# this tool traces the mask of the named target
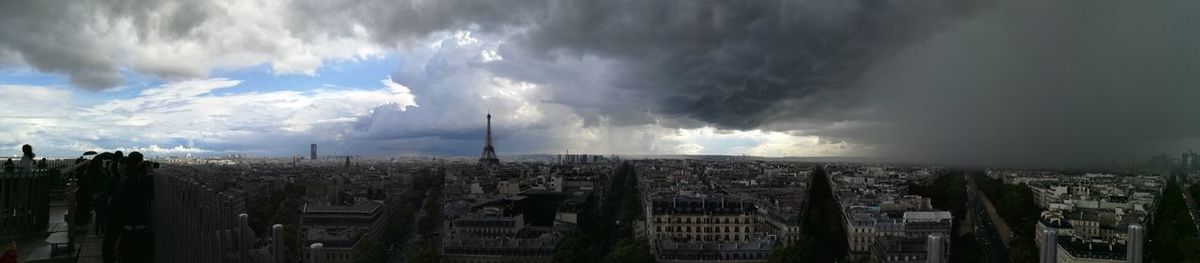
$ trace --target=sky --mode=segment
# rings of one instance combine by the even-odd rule
[[[269,156],[305,155],[313,142],[323,154],[385,155],[402,154],[477,156],[482,148],[486,114],[491,112],[497,153],[704,154],[774,156],[869,157],[896,161],[1024,165],[1121,161],[1159,153],[1177,154],[1200,146],[1200,36],[1199,3],[1193,1],[873,0],[686,1],[582,0],[461,1],[455,0],[123,0],[91,2],[16,0],[0,2],[0,117],[0,149],[16,154],[23,143],[45,156],[74,156],[84,151],[135,150],[158,156],[242,153]]]

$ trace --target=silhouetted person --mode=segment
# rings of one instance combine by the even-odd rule
[[[95,162],[89,161],[84,169],[76,170],[75,175],[77,188],[75,193],[77,205],[74,213],[77,217],[76,225],[81,225],[91,220],[92,216],[91,211],[96,207],[95,202],[99,191],[97,188],[99,183],[98,180],[103,172],[100,162]]]
[[[96,212],[95,221],[93,227],[97,236],[103,235],[107,221],[107,206],[111,193],[115,191],[109,189],[109,183],[111,176],[103,163],[113,156],[109,153],[104,154],[95,156],[89,164],[88,169],[85,170],[87,179],[92,189],[93,207]]]
[[[121,225],[119,239],[117,247],[120,262],[150,262],[152,257],[153,241],[152,233],[150,228],[151,218],[150,204],[153,197],[153,192],[151,179],[148,173],[147,163],[144,163],[142,154],[138,152],[132,152],[122,162],[124,178],[119,189],[113,197],[109,205],[110,219]]]
[[[109,173],[112,176],[111,181],[114,183],[112,187],[119,185],[119,181],[123,179],[122,172],[123,168],[122,162],[124,158],[122,151],[115,151],[109,158],[110,161],[108,165]]]
[[[37,163],[36,168],[42,170],[48,169],[48,165],[47,160],[46,158],[43,158]]]
[[[34,158],[37,156],[33,152],[32,145],[26,144],[22,146],[22,156],[16,168],[20,170],[34,170],[36,162]]]
[[[6,162],[3,165],[3,170],[6,172],[13,172],[15,169],[15,165],[11,158],[8,158]]]
[[[100,166],[100,172],[105,174],[105,183],[100,198],[96,203],[101,204],[99,209],[104,211],[98,211],[98,223],[103,233],[102,246],[102,258],[105,263],[117,262],[115,247],[120,236],[122,225],[117,219],[113,197],[119,190],[121,183],[121,175],[116,173],[119,159],[113,153],[105,152],[94,157],[91,162],[97,162]]]

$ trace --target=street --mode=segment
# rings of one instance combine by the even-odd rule
[[[993,217],[989,216],[984,204],[980,197],[973,179],[967,175],[967,190],[969,211],[972,220],[977,241],[983,250],[986,257],[989,261],[998,263],[1009,262],[1008,257],[1008,251],[1001,237],[992,221]]]

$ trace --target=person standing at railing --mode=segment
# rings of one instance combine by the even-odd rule
[[[96,190],[96,178],[101,171],[100,162],[93,162],[89,161],[84,168],[73,173],[76,180],[77,187],[76,194],[77,207],[73,212],[77,217],[76,225],[82,225],[91,220],[92,216],[91,211],[95,207],[94,203]]]
[[[15,165],[11,158],[8,158],[6,162],[3,165],[3,171],[6,172],[11,172],[15,171]]]
[[[153,198],[153,189],[148,167],[149,163],[144,163],[142,154],[137,152],[131,152],[123,163],[125,176],[118,191],[110,203],[110,211],[113,220],[121,226],[117,244],[117,248],[120,262],[149,262],[153,257],[153,237],[150,227],[151,219],[150,203]],[[115,234],[110,232],[105,235]]]
[[[92,200],[91,204],[96,213],[94,223],[94,229],[96,237],[102,235],[104,230],[107,216],[106,209],[110,190],[106,190],[106,186],[110,177],[103,165],[104,158],[109,158],[112,154],[105,156],[97,156],[90,162],[85,176],[89,186]]]
[[[104,186],[100,188],[102,192],[98,201],[98,217],[97,222],[103,235],[101,248],[103,261],[106,263],[117,262],[116,245],[120,236],[122,227],[120,219],[121,218],[119,206],[113,198],[120,189],[122,176],[116,172],[120,164],[120,160],[119,156],[108,152],[104,152],[91,159],[101,165],[99,174],[103,174]]]
[[[115,151],[112,156],[110,156],[109,170],[109,174],[113,176],[112,181],[118,181],[122,180],[123,168],[124,168],[122,164],[124,158],[125,158],[122,151]]]
[[[32,171],[35,167],[36,162],[34,158],[36,157],[30,144],[26,144],[22,146],[22,156],[16,168],[19,170]]]

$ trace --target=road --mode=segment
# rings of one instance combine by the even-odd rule
[[[1008,250],[1002,237],[997,231],[997,227],[993,223],[994,220],[1003,221],[994,216],[990,215],[985,203],[986,198],[977,188],[972,178],[967,175],[968,199],[968,206],[971,220],[974,226],[974,232],[976,236],[977,242],[981,247],[988,261],[998,263],[1009,262],[1008,255]]]
[[[1007,224],[1000,216],[988,198],[988,197],[972,184],[973,189],[976,193],[979,201],[987,213],[987,216],[995,227],[997,232],[1005,247],[1008,248],[1011,242],[1012,234],[1011,228]]]
[[[1175,184],[1179,187],[1182,195],[1188,208],[1189,214],[1193,220],[1197,231],[1196,235],[1200,238],[1200,207],[1197,203],[1195,199],[1190,195],[1186,186],[1186,181],[1181,180]]]
[[[414,215],[410,224],[410,234],[406,240],[391,245],[388,249],[388,263],[403,263],[405,259],[404,249],[410,244],[420,239],[419,226],[419,220],[426,215],[425,206],[423,204],[429,200],[429,191],[427,189],[421,202],[420,210]]]

